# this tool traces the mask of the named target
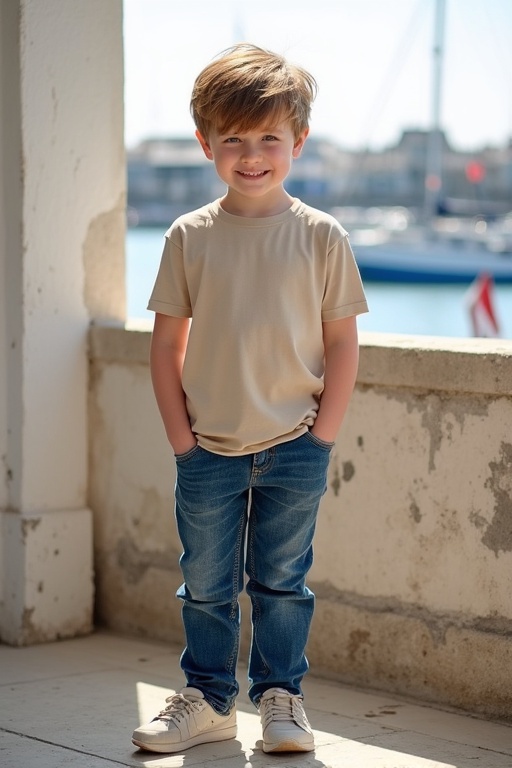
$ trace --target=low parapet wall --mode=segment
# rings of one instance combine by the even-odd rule
[[[315,559],[309,582],[318,599],[308,652],[312,670],[319,675],[462,708],[495,717],[512,718],[512,500],[512,342],[361,334],[361,359],[356,389],[331,461],[328,489],[321,507],[315,545]],[[90,504],[95,516],[96,589],[98,621],[116,630],[182,643],[180,605],[173,595],[180,582],[178,563],[180,548],[172,516],[173,461],[154,402],[148,368],[149,333],[94,326],[90,335],[91,371],[90,406]]]

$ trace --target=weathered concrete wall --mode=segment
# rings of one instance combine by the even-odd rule
[[[327,673],[334,668],[344,680],[404,693],[482,712],[512,716],[512,680],[506,671],[512,663],[512,342],[467,341],[365,335],[357,389],[330,467],[330,488],[319,520],[317,558],[310,579],[319,600],[309,654],[313,664]]]
[[[81,4],[64,0],[2,0],[0,7],[0,640],[14,644],[39,642],[88,632],[92,630],[93,590],[92,515],[87,506],[88,386],[87,333],[91,320],[124,324],[125,166],[123,132],[123,49],[121,0],[90,0]]]
[[[363,334],[358,384],[330,465],[329,489],[321,506],[310,583],[317,596],[317,608],[308,651],[314,673],[501,717],[512,716],[512,636],[512,342],[435,339]],[[149,333],[93,327],[90,338],[91,366],[90,417],[90,505],[94,512],[98,619],[114,629],[181,642],[180,605],[173,595],[181,580],[177,562],[180,550],[172,516],[173,460],[165,439],[151,389],[148,364]]]
[[[174,528],[171,497],[174,480],[174,461],[161,426],[149,379],[149,334],[96,327],[90,333],[91,359],[90,400],[89,503],[94,515],[96,610],[98,620],[109,627],[150,637],[181,641],[180,607],[173,595],[180,583],[178,565],[180,546]]]

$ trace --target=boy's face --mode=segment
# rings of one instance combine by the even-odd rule
[[[230,189],[245,197],[260,198],[282,189],[282,185],[289,173],[293,159],[299,156],[308,133],[306,128],[296,140],[289,120],[281,120],[273,125],[265,125],[240,133],[235,132],[222,134],[213,131],[207,139],[196,133],[207,158],[214,161],[218,175]]]

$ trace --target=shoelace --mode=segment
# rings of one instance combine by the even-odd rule
[[[300,703],[301,699],[299,696],[292,696],[275,694],[276,695],[264,701],[263,725],[264,727],[271,721],[279,720],[293,722],[302,726],[303,717],[302,716]]]
[[[188,713],[201,710],[200,701],[188,698],[179,693],[176,693],[165,699],[167,705],[154,720],[162,720],[179,722],[187,712]]]

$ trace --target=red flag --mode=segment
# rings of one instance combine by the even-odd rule
[[[495,338],[499,336],[499,326],[494,306],[494,299],[493,294],[494,286],[494,282],[491,276],[486,274],[482,274],[477,277],[468,290],[466,298],[471,320],[473,332],[473,336],[480,337]]]
[[[486,175],[486,171],[485,166],[481,163],[475,160],[468,162],[465,171],[467,180],[473,184],[477,184],[481,183],[484,179]]]

